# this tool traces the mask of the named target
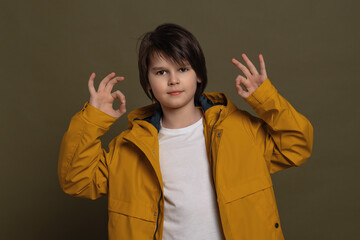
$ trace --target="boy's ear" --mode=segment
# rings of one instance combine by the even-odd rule
[[[197,83],[201,83],[202,82],[200,78],[197,78]]]
[[[151,90],[151,87],[149,83],[147,86],[147,90]]]

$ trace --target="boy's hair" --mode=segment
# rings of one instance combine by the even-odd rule
[[[196,102],[205,89],[207,82],[207,75],[205,59],[203,52],[197,39],[186,29],[176,24],[168,23],[160,25],[153,31],[144,34],[142,38],[139,50],[138,63],[140,82],[147,96],[153,101],[157,101],[151,90],[149,88],[148,69],[150,61],[150,57],[157,55],[168,58],[175,63],[182,66],[184,63],[188,62],[194,70],[197,76],[201,81],[201,83],[197,83],[197,87],[194,99]]]

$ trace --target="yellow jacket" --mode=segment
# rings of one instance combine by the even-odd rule
[[[199,102],[204,114],[204,131],[209,161],[212,171],[213,182],[215,187],[223,232],[226,239],[245,239],[249,240],[276,239],[283,239],[280,223],[271,180],[270,174],[289,167],[302,165],[312,152],[313,130],[309,121],[295,110],[277,91],[268,79],[246,100],[261,118],[258,118],[238,109],[221,93],[205,93]],[[99,137],[106,132],[116,119],[86,103],[81,111],[72,118],[70,125],[62,140],[59,159],[58,172],[61,187],[69,195],[92,199],[108,194],[108,210],[109,214],[108,231],[110,240],[121,239],[162,239],[162,233],[164,214],[164,204],[163,185],[159,162],[158,130],[161,112],[155,104],[135,110],[128,115],[129,127],[110,142],[108,152],[102,149]]]

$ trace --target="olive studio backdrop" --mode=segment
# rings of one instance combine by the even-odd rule
[[[231,63],[231,57],[240,58],[243,51],[258,65],[258,52],[264,55],[269,77],[282,95],[290,101],[296,109],[309,118],[314,127],[314,153],[303,167],[289,169],[272,176],[285,238],[293,240],[300,239],[359,239],[360,214],[358,177],[356,173],[360,167],[358,154],[359,144],[359,62],[359,2],[355,0],[252,1],[215,1],[211,0],[195,1],[35,1],[2,1],[0,18],[1,36],[0,72],[1,86],[1,143],[0,177],[1,239],[107,239],[107,206],[106,197],[94,201],[74,198],[64,194],[59,187],[57,176],[57,164],[60,142],[72,116],[80,110],[89,97],[87,82],[92,71],[97,73],[96,86],[107,73],[114,71],[127,79],[115,87],[126,94],[128,112],[149,103],[138,82],[136,44],[140,35],[165,22],[173,22],[185,26],[198,38],[206,55],[209,79],[208,91],[223,91],[241,108],[253,112],[236,93],[233,80],[239,72]],[[126,116],[122,116],[102,139],[105,145],[127,126]]]

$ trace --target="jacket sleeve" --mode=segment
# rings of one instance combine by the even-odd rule
[[[108,188],[108,165],[114,153],[115,138],[109,145],[109,153],[102,149],[99,137],[106,133],[117,118],[112,117],[92,106],[88,102],[84,105],[83,109],[72,117],[69,127],[63,137],[60,149],[58,164],[58,174],[60,185],[64,192],[72,196],[93,199],[99,198],[101,196],[107,194]]]
[[[304,163],[311,156],[313,141],[313,128],[308,119],[296,111],[285,98],[282,97],[271,83],[269,79],[266,79],[253,94],[250,95],[246,100],[259,116],[262,120],[258,121],[252,120],[253,125],[251,129],[258,145],[264,146],[264,155],[267,162],[270,173],[276,172],[292,166],[298,166]],[[264,144],[265,137],[265,146]]]

